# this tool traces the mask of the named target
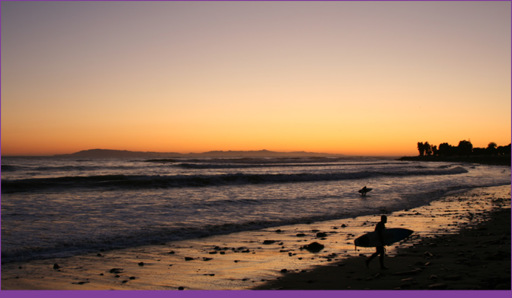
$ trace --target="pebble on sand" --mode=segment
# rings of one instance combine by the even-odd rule
[[[305,249],[309,251],[310,252],[317,252],[321,251],[324,247],[325,246],[317,242],[314,242],[307,245],[301,247],[301,249]]]

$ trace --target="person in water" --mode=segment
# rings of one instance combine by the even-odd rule
[[[387,222],[387,218],[386,214],[381,216],[381,221],[377,224],[375,228],[375,232],[377,233],[378,237],[379,240],[382,245],[376,247],[376,252],[369,257],[366,261],[366,265],[368,268],[370,263],[376,256],[380,255],[379,260],[381,269],[386,269],[388,268],[384,266],[384,256],[385,254],[384,241],[385,223]]]
[[[368,191],[366,186],[364,186],[360,191],[363,196],[365,196]]]
[[[359,190],[359,191],[363,197],[366,197],[366,194],[373,189],[369,188],[368,189],[365,185],[363,188]]]

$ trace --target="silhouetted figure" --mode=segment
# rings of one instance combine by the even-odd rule
[[[377,224],[375,228],[375,232],[377,233],[379,240],[382,245],[383,246],[377,246],[376,248],[376,252],[369,257],[366,261],[366,266],[369,267],[369,265],[372,259],[373,259],[378,255],[380,255],[379,262],[380,260],[380,265],[381,269],[387,269],[384,265],[384,256],[385,254],[384,241],[385,223],[387,222],[387,218],[386,214],[381,216],[381,221]]]
[[[371,191],[373,189],[369,188],[368,188],[365,186],[357,192],[361,193],[362,196],[365,197],[367,193]]]

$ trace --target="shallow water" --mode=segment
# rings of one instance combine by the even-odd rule
[[[2,262],[74,255],[94,251],[139,246],[278,226],[346,218],[417,207],[438,199],[447,192],[470,189],[475,187],[510,184],[510,168],[472,164],[404,162],[392,160],[292,159],[194,159],[160,162],[149,162],[142,160],[80,160],[37,158],[2,158]],[[366,198],[362,198],[356,191],[365,185],[374,189]]]

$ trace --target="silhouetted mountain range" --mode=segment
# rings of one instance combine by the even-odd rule
[[[340,157],[344,155],[336,154],[317,153],[300,151],[296,152],[278,152],[266,150],[252,151],[212,151],[201,153],[190,153],[186,154],[173,152],[151,152],[135,151],[121,150],[99,149],[92,149],[88,150],[85,150],[70,154],[55,155],[55,157],[89,158],[169,158],[192,157],[273,157]]]

